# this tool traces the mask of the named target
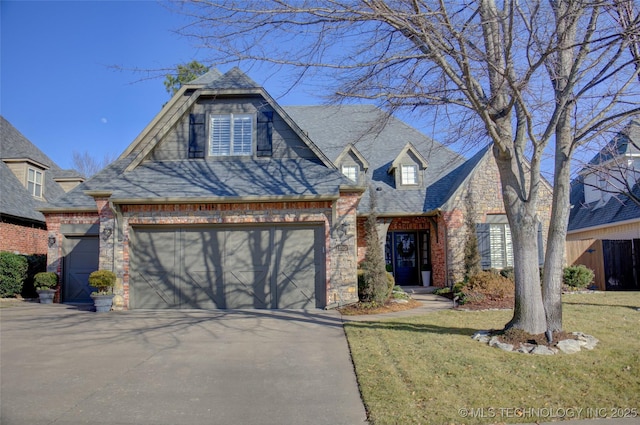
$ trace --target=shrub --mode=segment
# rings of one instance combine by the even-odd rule
[[[0,297],[13,297],[21,292],[25,280],[27,276],[28,263],[26,258],[24,256],[7,252],[0,252]]]
[[[402,289],[402,287],[398,286],[394,286],[392,289],[392,293],[391,297],[395,299],[405,299],[407,300],[411,298],[409,294]]]
[[[514,268],[512,267],[508,267],[501,270],[500,270],[499,274],[504,277],[513,281],[514,281],[515,277],[514,272]]]
[[[52,272],[39,272],[34,277],[34,285],[36,289],[50,289],[56,286],[58,282],[58,277],[56,273]]]
[[[106,294],[110,292],[115,285],[116,279],[116,275],[112,271],[104,270],[99,270],[91,273],[89,277],[89,284],[97,289],[98,294]]]
[[[462,290],[468,299],[482,299],[477,295],[481,295],[484,298],[495,300],[513,296],[514,292],[514,282],[511,280],[497,273],[489,271],[483,271],[471,276],[468,283]]]
[[[24,298],[34,298],[38,297],[35,286],[34,278],[37,273],[46,271],[46,255],[42,254],[34,254],[26,256],[28,266],[27,277],[25,281],[22,289],[21,294]]]
[[[593,282],[595,277],[594,272],[590,269],[583,265],[577,265],[564,268],[563,273],[563,283],[569,286],[577,288],[584,288],[588,286]]]

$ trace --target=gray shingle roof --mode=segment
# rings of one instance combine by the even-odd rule
[[[188,83],[188,85],[206,85],[211,83],[221,77],[222,75],[217,69],[213,68],[206,73],[202,75]]]
[[[598,154],[593,157],[589,163],[589,165],[595,165],[603,163],[611,159],[616,156],[631,155],[636,155],[640,154],[640,121],[632,120],[625,129],[624,129],[605,146]]]
[[[84,191],[112,191],[112,200],[118,201],[135,199],[160,202],[164,200],[196,202],[200,199],[214,200],[218,198],[236,199],[249,198],[325,197],[338,196],[340,185],[351,185],[350,181],[336,171],[308,160],[279,159],[241,159],[224,159],[212,161],[194,160],[144,162],[132,171],[123,172],[131,159],[118,160],[89,180],[47,206],[49,208],[78,208],[95,209],[95,201]]]
[[[585,204],[584,193],[584,185],[583,178],[579,177],[572,184],[570,199],[571,209],[569,218],[568,231],[572,231],[621,222],[640,218],[640,206],[627,197],[622,195],[612,196],[605,205],[600,205],[596,202]],[[640,199],[640,186],[636,184],[633,190],[633,195]]]
[[[47,156],[16,129],[4,117],[0,116],[0,159],[29,159],[48,167],[44,174],[43,194],[48,201],[63,195],[64,191],[60,185],[52,179],[65,172]],[[45,204],[31,196],[26,189],[4,162],[0,160],[0,214],[10,215],[19,218],[44,222],[44,215],[36,210]]]
[[[584,175],[581,175],[571,183],[570,202],[571,208],[568,226],[568,232],[640,218],[640,206],[624,195],[614,195],[602,206],[599,202],[585,203],[585,196]],[[637,147],[640,146],[640,121],[631,121],[629,125],[589,161],[589,165],[599,164],[613,158],[614,153],[618,155],[632,154],[636,155],[640,153]],[[640,198],[640,187],[637,183],[633,189],[634,196]]]
[[[283,108],[302,129],[308,133],[311,140],[334,162],[347,144],[351,143],[369,162],[368,180],[376,189],[377,208],[379,214],[418,214],[432,211],[440,207],[447,198],[447,194],[454,188],[449,186],[455,179],[446,177],[465,162],[464,158],[426,136],[414,128],[391,116],[373,105],[342,105],[338,106],[288,106]],[[424,177],[424,187],[419,189],[396,190],[394,176],[387,173],[389,167],[409,141],[428,162]],[[358,211],[363,214],[369,210],[368,190],[361,200]]]
[[[261,86],[250,78],[237,67],[236,66],[222,75],[215,69],[206,73],[203,77],[208,76],[201,81],[200,84],[204,83],[204,86],[209,89],[250,89],[261,88]],[[190,84],[196,84],[197,79]],[[218,74],[216,79],[216,73]]]

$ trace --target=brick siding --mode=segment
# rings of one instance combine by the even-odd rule
[[[47,246],[47,230],[39,226],[20,225],[15,223],[3,222],[0,222],[0,251],[6,251],[23,255],[40,254],[46,254],[48,249]]]
[[[96,198],[97,212],[77,214],[47,214],[50,235],[56,237],[56,243],[48,249],[48,270],[61,273],[62,243],[64,236],[60,232],[61,224],[100,224],[100,268],[115,271],[117,278],[114,301],[114,309],[127,309],[129,305],[130,261],[130,236],[131,226],[142,225],[165,225],[262,224],[315,223],[322,224],[325,230],[326,274],[326,304],[344,304],[357,301],[356,256],[356,210],[360,194],[345,193],[336,201],[269,202],[213,204],[124,205],[120,207],[120,222],[116,223],[116,218],[108,203],[108,198]],[[109,238],[103,233],[105,229],[112,229]]]

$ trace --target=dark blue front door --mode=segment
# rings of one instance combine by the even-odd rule
[[[393,232],[394,266],[394,273],[396,284],[401,285],[419,285],[419,267],[417,259],[418,244],[416,232]]]

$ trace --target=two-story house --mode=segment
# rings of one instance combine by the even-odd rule
[[[8,251],[26,255],[47,253],[48,237],[44,215],[38,210],[48,201],[53,200],[85,180],[74,171],[61,169],[57,165],[4,118],[0,115],[0,251]]]
[[[571,207],[567,236],[567,263],[572,264],[582,264],[595,271],[595,286],[601,290],[640,290],[640,184],[640,122],[634,119],[596,155],[590,161],[580,172],[577,178],[572,182],[570,203]]]
[[[365,251],[363,224],[369,212],[371,194],[379,219],[378,229],[386,245],[386,257],[399,285],[421,285],[420,268],[427,264],[433,271],[432,285],[443,286],[462,278],[463,246],[468,232],[464,217],[472,212],[480,237],[486,267],[508,267],[510,247],[497,169],[487,146],[469,161],[373,106],[344,106],[281,107],[266,91],[236,67],[223,75],[214,69],[183,87],[112,165],[71,192],[44,207],[50,238],[56,242],[49,247],[48,268],[63,275],[62,301],[86,302],[90,292],[85,276],[97,268],[114,270],[118,277],[115,308],[324,308],[357,301],[356,268]],[[548,228],[548,206],[541,207],[541,228]],[[542,199],[551,199],[549,186]]]

